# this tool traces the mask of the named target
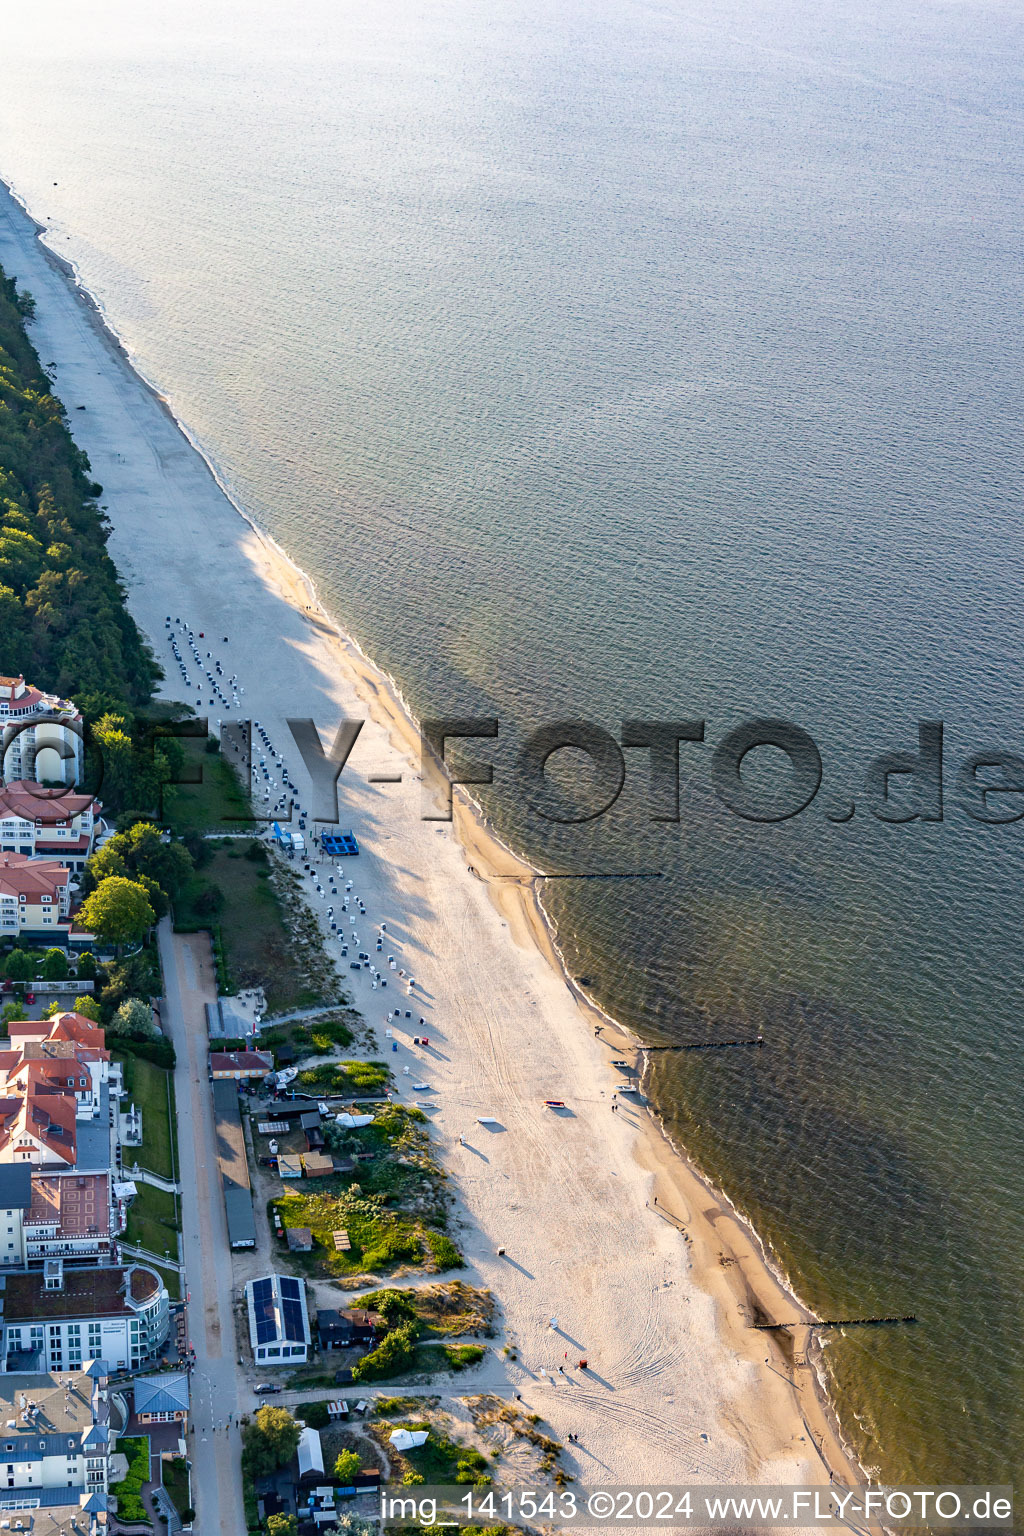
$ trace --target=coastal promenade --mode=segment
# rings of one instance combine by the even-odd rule
[[[218,1168],[212,1098],[207,1080],[204,1004],[216,997],[206,935],[174,935],[167,917],[160,922],[158,939],[165,986],[165,1024],[176,1049],[175,1087],[182,1192],[181,1204],[188,1304],[189,1341],[197,1354],[191,1377],[192,1406],[189,1445],[198,1530],[226,1536],[245,1536],[240,1462],[241,1445],[238,1424],[238,1381],[232,1308],[231,1262]]]

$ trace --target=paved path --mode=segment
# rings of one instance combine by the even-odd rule
[[[159,924],[158,940],[166,993],[165,1022],[178,1053],[175,1078],[182,1199],[182,1226],[187,1278],[189,1337],[197,1357],[191,1380],[192,1399],[190,1449],[198,1529],[206,1536],[245,1536],[240,1458],[238,1383],[232,1303],[231,1261],[217,1159],[213,1103],[207,1080],[205,1002],[216,1000],[215,985],[207,935],[175,935],[167,918]],[[230,1413],[233,1427],[224,1428]]]
[[[180,1183],[156,1174],[146,1169],[133,1164],[131,1169],[125,1171],[125,1177],[130,1177],[133,1181],[142,1182],[170,1193],[181,1193]]]
[[[119,1247],[121,1254],[137,1258],[146,1263],[153,1264],[164,1270],[178,1270],[179,1274],[184,1273],[184,1265],[162,1254],[156,1254],[145,1248],[119,1241]]]

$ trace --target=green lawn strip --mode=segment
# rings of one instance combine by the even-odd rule
[[[171,1301],[181,1301],[181,1285],[179,1273],[176,1269],[154,1264],[153,1266],[162,1278]]]
[[[220,753],[207,753],[204,738],[181,738],[185,756],[182,777],[202,775],[200,783],[180,783],[166,788],[164,798],[164,820],[179,836],[189,831],[201,834],[216,830],[240,832],[256,825],[251,818],[251,806],[240,779],[228,762]]]
[[[295,960],[281,905],[271,883],[268,862],[246,858],[249,841],[227,839],[214,845],[212,858],[196,875],[175,906],[175,925],[179,932],[215,927],[219,930],[227,973],[234,987],[263,986],[269,1011],[284,1012],[317,1004],[321,997],[308,987]],[[223,893],[223,905],[215,915],[203,913],[196,905],[203,891],[212,884]]]
[[[460,1371],[480,1362],[486,1353],[483,1346],[472,1344],[443,1345],[443,1351],[451,1367],[456,1371]]]
[[[174,1091],[170,1073],[143,1058],[115,1050],[114,1057],[123,1063],[127,1095],[142,1112],[143,1143],[140,1148],[125,1148],[126,1162],[130,1159],[154,1173],[170,1179],[175,1177],[175,1159],[172,1136],[174,1105]]]
[[[186,1459],[182,1457],[174,1457],[162,1460],[162,1473],[163,1485],[170,1497],[179,1515],[183,1516],[191,1507],[189,1492],[189,1480]]]
[[[137,1192],[130,1207],[124,1239],[128,1244],[143,1248],[158,1258],[167,1251],[172,1257],[177,1258],[177,1231],[174,1195],[140,1182],[136,1184]]]

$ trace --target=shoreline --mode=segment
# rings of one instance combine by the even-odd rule
[[[809,1325],[813,1318],[775,1268],[756,1231],[673,1140],[653,1105],[641,1116],[632,1152],[635,1164],[650,1178],[653,1197],[665,1210],[662,1221],[675,1226],[672,1213],[681,1208],[690,1268],[696,1284],[713,1300],[716,1323],[729,1349],[765,1377],[764,1352],[787,1381],[784,1394],[770,1382],[761,1383],[775,1399],[782,1399],[808,1436],[820,1476],[844,1482],[867,1481],[848,1448],[820,1375],[820,1349]],[[40,226],[12,188],[10,196],[32,226],[42,254],[86,311],[89,322],[106,347],[154,400],[188,445],[259,546],[262,574],[312,633],[315,641],[336,656],[372,717],[402,756],[418,766],[421,745],[418,728],[396,681],[380,670],[323,605],[313,580],[266,531],[257,526],[164,397],[135,366],[130,353],[72,266],[45,242],[46,226]],[[508,846],[463,789],[455,788],[451,830],[464,866],[485,888],[489,902],[507,924],[514,945],[534,948],[569,994],[589,1036],[595,1023],[622,1040],[618,1049],[637,1050],[637,1042],[627,1028],[607,1014],[568,976],[552,925],[544,909],[536,871]],[[730,1404],[729,1427],[752,1457],[770,1458],[753,1426],[745,1422],[743,1402]],[[743,1315],[800,1316],[807,1322],[783,1335],[754,1333]],[[155,652],[158,636],[147,633]]]

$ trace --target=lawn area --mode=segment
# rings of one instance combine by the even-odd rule
[[[166,789],[164,797],[164,819],[180,836],[191,830],[201,835],[213,830],[242,831],[255,824],[249,819],[251,808],[238,776],[221,754],[206,752],[205,738],[180,738],[186,760],[181,776],[201,778],[201,782],[178,784]]]
[[[354,1097],[376,1094],[388,1086],[392,1075],[390,1069],[384,1062],[347,1060],[339,1062],[322,1062],[299,1073],[298,1082],[304,1087],[315,1087],[331,1093],[350,1095]]]
[[[406,1464],[429,1484],[485,1484],[490,1482],[489,1463],[480,1451],[454,1440],[425,1421],[413,1420],[392,1426],[414,1430],[427,1429],[429,1433],[426,1443],[402,1453],[393,1453],[388,1442],[390,1455],[399,1462],[399,1470],[404,1470]]]
[[[163,1484],[180,1516],[192,1508],[189,1493],[189,1478],[185,1457],[175,1457],[164,1460],[162,1464]]]
[[[161,1277],[164,1283],[171,1301],[181,1300],[181,1287],[179,1274],[176,1269],[166,1268],[162,1265],[153,1265]],[[172,1247],[172,1255],[174,1251]]]
[[[150,1062],[129,1053],[115,1051],[115,1057],[122,1062],[126,1092],[128,1096],[142,1111],[143,1144],[140,1148],[125,1148],[125,1163],[137,1160],[140,1166],[166,1178],[175,1178],[177,1173],[176,1147],[172,1133],[172,1122],[174,1115],[174,1088],[172,1074]]]
[[[308,1193],[290,1190],[272,1202],[279,1210],[285,1227],[308,1226],[313,1231],[314,1249],[310,1255],[289,1255],[312,1274],[327,1273],[338,1277],[364,1273],[388,1273],[400,1264],[420,1265],[424,1260],[424,1227],[417,1218],[387,1209],[384,1198],[379,1196],[364,1197],[359,1188],[325,1191],[321,1188]],[[334,1248],[333,1231],[344,1228],[349,1234],[351,1250],[339,1252]],[[328,1180],[310,1181],[321,1186]]]
[[[127,1226],[124,1236],[127,1243],[144,1248],[158,1257],[167,1251],[177,1258],[177,1233],[174,1195],[140,1182],[137,1186],[137,1193],[130,1207]]]
[[[281,906],[272,886],[268,860],[245,857],[253,845],[247,840],[226,839],[213,844],[213,857],[200,871],[175,907],[175,923],[180,932],[218,926],[231,987],[263,986],[270,1013],[312,1006],[322,998],[309,987],[295,959]],[[196,900],[210,884],[220,890],[224,900],[219,912],[212,915],[194,907]]]

